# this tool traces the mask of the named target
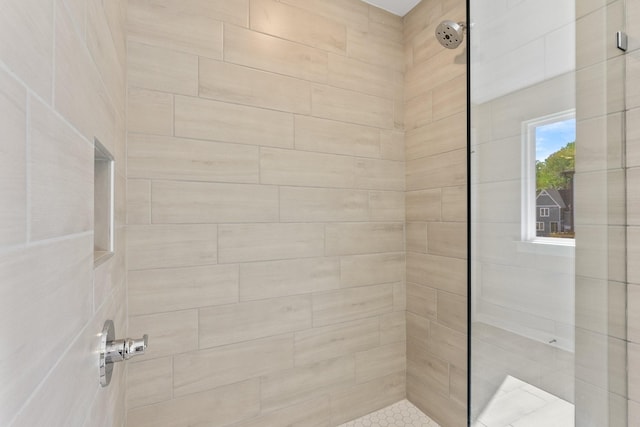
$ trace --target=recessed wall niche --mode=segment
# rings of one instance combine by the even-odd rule
[[[114,255],[114,173],[115,169],[114,164],[114,159],[110,152],[102,145],[98,139],[94,139],[94,252],[94,267],[102,263]]]

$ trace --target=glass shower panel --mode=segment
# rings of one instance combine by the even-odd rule
[[[616,47],[616,32],[624,30],[624,0],[585,2],[570,0],[469,0],[470,41],[470,300],[470,423],[479,427],[500,427],[508,425],[626,426],[626,323],[624,139],[624,53]]]

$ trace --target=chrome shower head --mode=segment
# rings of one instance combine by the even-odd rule
[[[445,20],[438,25],[435,32],[436,37],[442,46],[451,49],[457,48],[463,42],[465,25],[462,21],[458,23],[450,20]]]

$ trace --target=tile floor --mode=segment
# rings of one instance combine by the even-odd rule
[[[439,427],[438,423],[432,420],[411,403],[405,399],[387,407],[354,420],[337,427]]]
[[[574,405],[534,386],[511,376],[507,376],[495,394],[478,417],[472,427],[574,427]]]

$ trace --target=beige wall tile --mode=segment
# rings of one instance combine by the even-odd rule
[[[464,427],[467,423],[467,415],[466,407],[456,402],[456,401],[441,394],[437,390],[422,382],[414,376],[407,375],[407,398],[416,405],[419,409],[428,414],[435,421],[441,425],[456,427]]]
[[[174,267],[180,267],[215,264],[217,263],[217,227],[213,225],[155,225],[153,226],[132,226],[127,229],[127,269],[133,270]]]
[[[209,58],[221,59],[223,50],[223,20],[240,25],[246,25],[248,18],[248,0],[229,2],[217,1],[209,2],[198,0],[181,1],[177,0],[162,1],[161,6],[149,0],[130,0],[128,4],[127,12],[128,22],[128,39],[143,43],[149,44]],[[222,9],[229,9],[230,15],[225,14]]]
[[[258,69],[268,71],[317,82],[327,82],[328,53],[317,49],[279,38],[233,26],[227,24],[224,28],[224,55],[225,61]]]
[[[442,221],[467,221],[467,197],[466,186],[459,186],[455,187],[447,187],[442,189]]]
[[[377,190],[404,191],[405,187],[404,171],[406,163],[397,161],[357,158],[355,161],[355,184],[356,188],[363,188]]]
[[[411,160],[427,156],[431,156],[461,149],[466,149],[467,136],[465,123],[466,117],[466,113],[458,113],[432,122],[426,125],[406,132],[406,155],[408,160]]]
[[[284,222],[318,222],[341,221],[367,221],[369,217],[369,192],[360,190],[350,190],[319,188],[287,187],[280,187],[280,220]]]
[[[390,129],[394,128],[393,117],[393,102],[386,99],[361,93],[329,86],[323,86],[317,85],[312,88],[312,115],[317,117],[336,120],[358,124]]]
[[[312,323],[311,296],[294,296],[265,300],[253,301],[215,307],[203,308],[199,310],[199,347],[204,348],[251,340],[310,328]]]
[[[345,25],[319,15],[272,0],[250,0],[250,26],[253,30],[273,35],[278,37],[332,52],[345,53],[347,40]]]
[[[316,327],[345,322],[353,320],[366,318],[393,311],[393,286],[388,284],[359,287],[313,294],[313,326]]]
[[[141,356],[141,360],[147,359],[151,359],[194,350],[197,348],[197,310],[187,310],[168,313],[155,314],[129,317],[129,321],[128,330],[129,336],[138,337],[148,334],[149,338],[149,344],[144,355]]]
[[[353,354],[342,357],[321,361],[306,365],[272,373],[261,378],[262,409],[268,411],[281,408],[293,403],[301,402],[339,388],[354,384],[355,378],[355,365]]]
[[[406,311],[407,301],[406,284],[403,282],[399,282],[394,284],[393,283],[393,287],[394,311]]]
[[[175,100],[175,135],[181,137],[266,146],[293,147],[293,115],[280,112],[202,99],[178,96]]]
[[[174,356],[174,396],[180,396],[229,384],[260,376],[275,371],[289,368],[293,366],[293,341],[291,335],[285,335],[260,340],[256,340],[194,352]]]
[[[405,235],[406,243],[406,250],[409,252],[427,253],[427,223],[421,222],[410,222],[405,225],[406,231]]]
[[[354,27],[365,31],[368,27],[369,21],[369,16],[368,5],[359,1],[327,0],[320,3],[313,0],[283,0],[283,2],[312,12],[325,17],[344,23],[349,27]]]
[[[266,148],[262,148],[260,154],[260,165],[261,183],[266,184],[322,187],[353,188],[355,184],[354,169],[354,159],[350,157],[327,154],[323,154]]]
[[[462,333],[467,333],[467,299],[466,297],[441,291],[438,291],[437,300],[437,318],[439,323]]]
[[[153,181],[152,186],[152,223],[221,223],[244,222],[263,222],[276,221],[278,217],[278,188],[271,186],[236,184],[222,184],[201,182]]]
[[[640,286],[633,284],[629,284],[627,287],[626,302],[627,300],[627,336],[629,341],[637,343],[640,343]]]
[[[133,178],[169,179],[178,180],[243,183],[257,183],[259,179],[259,168],[258,147],[235,144],[220,143],[160,136],[130,134],[128,140],[128,156],[127,163],[128,177]]]
[[[405,220],[405,193],[400,191],[369,191],[369,221],[391,221],[400,222]]]
[[[326,227],[326,255],[352,255],[374,253],[402,251],[404,247],[404,229],[403,224],[389,223],[354,223],[352,224],[344,223],[342,224],[328,224]]]
[[[145,427],[168,427],[194,425],[226,425],[253,417],[260,412],[260,398],[259,381],[254,379],[172,400],[131,410],[127,417],[127,425]]]
[[[139,180],[127,179],[127,224],[150,224],[151,220],[151,181],[147,180]]]
[[[133,88],[129,88],[127,98],[128,102],[127,113],[127,131],[135,133],[142,133],[154,135],[173,135],[173,113],[174,109],[173,104],[173,95],[168,93],[151,91],[145,89]]]
[[[443,395],[449,395],[449,364],[444,360],[439,359],[431,354],[419,343],[411,340],[407,345],[407,375],[418,380],[419,382]]]
[[[0,150],[2,154],[0,158],[0,169],[2,173],[0,180],[0,246],[7,246],[26,242],[27,235],[26,214],[27,204],[26,187],[27,183],[26,150],[26,111],[27,97],[26,90],[4,71],[0,71],[0,109],[4,112],[0,117],[0,125],[3,130],[4,137],[0,141]]]
[[[466,259],[467,255],[467,228],[466,223],[433,222],[428,224],[427,240],[428,246],[428,253],[438,255]]]
[[[466,112],[467,94],[466,74],[463,74],[435,88],[433,92],[433,120],[439,120],[451,116],[458,113],[462,113]],[[467,118],[463,116],[461,120],[458,124],[459,125]],[[466,134],[464,139],[466,143]],[[461,126],[466,130],[465,127]]]
[[[430,287],[410,282],[407,282],[406,288],[407,290],[407,311],[428,319],[437,320],[437,315],[438,303],[436,290]]]
[[[404,373],[406,369],[406,342],[396,342],[362,352],[356,353],[355,358],[356,379],[357,383],[363,383],[369,381],[395,373]]]
[[[219,258],[219,263],[259,261],[264,261],[282,259],[305,258],[322,256],[324,251],[324,226],[320,224],[258,224],[224,225],[219,226],[218,242]]]
[[[408,134],[409,131],[423,127],[429,124],[433,121],[433,92],[430,91],[413,97],[406,101],[405,110],[405,128]]]
[[[382,315],[380,318],[380,344],[383,345],[396,342],[401,342],[406,340],[406,321],[405,310]]]
[[[406,168],[406,189],[410,190],[429,189],[433,188],[464,185],[466,181],[466,150],[457,150],[443,154],[407,161]]]
[[[407,70],[405,74],[405,99],[408,100],[414,97],[425,93],[436,88],[465,73],[466,65],[461,61],[457,62],[455,58],[460,54],[457,50],[441,49],[438,53],[427,61],[420,62],[415,66]],[[430,78],[423,78],[428,75]]]
[[[127,369],[127,408],[135,408],[169,400],[172,398],[172,386],[173,378],[172,357],[167,357],[134,363],[130,363]]]
[[[337,54],[330,54],[328,65],[328,84],[332,86],[355,91],[384,98],[393,99],[395,92],[395,88],[392,82],[396,81],[398,72],[386,67],[381,67]]]
[[[93,248],[91,236],[83,235],[46,244],[3,253],[0,257],[0,278],[3,308],[0,312],[0,321],[7,326],[3,331],[3,340],[21,345],[4,347],[0,352],[1,359],[12,362],[1,365],[0,372],[4,380],[0,389],[0,423],[7,425],[58,360],[51,360],[50,355],[62,355],[83,327],[90,319],[92,312],[92,264]],[[46,334],[40,333],[47,329],[53,329]],[[50,328],[50,324],[56,324],[56,328]],[[30,337],[27,341],[24,336]]]
[[[379,345],[380,335],[378,317],[370,319],[360,320],[298,332],[295,335],[295,365],[300,366],[338,357],[369,349]]]
[[[405,134],[403,131],[395,130],[384,130],[380,130],[380,146],[381,156],[383,159],[403,161],[405,160],[405,148],[404,144],[405,138]]]
[[[200,62],[199,87],[199,96],[216,100],[303,114],[311,114],[311,83],[302,80],[228,63],[201,58]]]
[[[408,191],[406,194],[406,217],[407,221],[439,221],[442,217],[442,189],[436,189],[419,191]]]
[[[402,44],[381,35],[366,31],[360,31],[354,28],[348,28],[347,33],[347,52],[348,56],[372,64],[391,68],[398,71],[402,71],[404,66],[403,49]]]
[[[333,425],[337,425],[377,410],[390,405],[404,398],[405,394],[405,375],[404,372],[393,374],[364,383],[331,394],[331,412]]]
[[[51,2],[44,4],[37,0],[12,0],[4,3],[3,12],[0,17],[0,37],[4,40],[11,40],[11,43],[3,43],[0,49],[0,56],[5,64],[23,80],[32,89],[47,102],[51,101],[53,63],[52,56],[54,29],[54,7]]]
[[[435,356],[446,361],[451,365],[463,368],[467,366],[467,338],[466,334],[461,333],[442,325],[437,322],[430,322],[430,334],[427,343],[427,349]]]
[[[380,157],[381,152],[380,143],[381,138],[379,130],[375,128],[337,121],[305,116],[295,116],[295,148],[299,150],[339,154],[366,157]]]
[[[463,259],[421,254],[411,252],[407,254],[407,280],[413,282],[460,295],[466,295],[467,289],[467,262]]]
[[[240,264],[240,301],[265,299],[310,293],[337,289],[340,285],[340,270],[338,258],[311,258],[303,259],[249,263]]]
[[[186,95],[198,95],[198,57],[195,55],[139,43],[132,41],[128,41],[127,77],[129,86],[134,87]]]
[[[129,314],[133,315],[155,313],[207,306],[233,303],[238,301],[238,267],[234,265],[212,266],[168,269],[129,271],[128,279],[129,299]]]
[[[270,425],[305,426],[314,427],[330,427],[329,397],[325,395],[293,406],[276,411],[267,413],[243,423],[235,425],[237,427],[260,427]]]
[[[55,113],[35,99],[30,99],[30,154],[28,164],[30,172],[29,188],[30,192],[30,240],[33,241],[88,231],[93,228],[93,146],[70,128]]]
[[[56,2],[56,8],[55,61],[54,88],[55,109],[80,131],[90,142],[96,137],[114,154],[116,146],[123,147],[123,141],[119,138],[116,128],[117,114],[124,115],[121,111],[117,113],[112,104],[111,98],[100,78],[100,74],[83,41],[76,32],[72,22],[61,2]]]
[[[342,287],[348,287],[399,282],[403,280],[405,267],[404,253],[384,253],[380,254],[351,256],[344,256],[340,258],[340,283]]]

